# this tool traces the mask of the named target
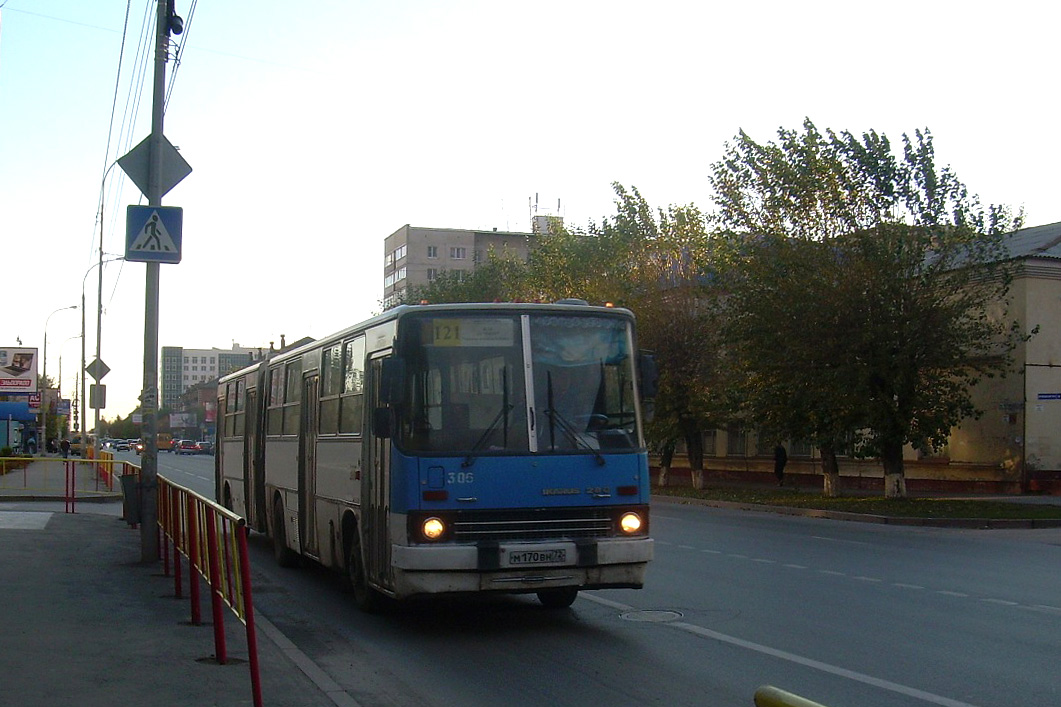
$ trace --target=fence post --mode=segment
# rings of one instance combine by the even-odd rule
[[[253,698],[255,707],[262,707],[262,698],[256,636],[251,589],[251,583],[250,564],[247,545],[247,529],[245,523],[240,522],[236,528],[239,553],[239,567],[243,592],[244,612],[247,633],[249,664],[251,676]]]
[[[216,522],[216,514],[210,509],[206,509],[207,546],[209,570],[209,581],[214,628],[216,656],[220,664],[226,664],[227,658],[224,630],[224,617],[222,611],[220,590],[221,590]]]
[[[173,489],[170,498],[170,509],[169,514],[171,519],[173,547],[175,594],[176,598],[182,598],[181,563],[180,555],[181,543],[185,537],[183,530],[180,503],[180,493]]]
[[[192,625],[201,625],[201,620],[199,589],[199,579],[196,573],[201,568],[199,553],[198,530],[195,505],[192,499],[186,497],[187,506],[188,530],[189,584],[191,599]]]
[[[64,460],[64,472],[66,485],[65,504],[65,513],[76,513],[75,503],[76,489],[76,463],[72,460]]]

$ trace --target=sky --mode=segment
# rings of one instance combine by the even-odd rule
[[[1056,130],[1056,32],[1061,15],[1057,2],[962,3],[927,0],[876,3],[752,0],[736,3],[685,1],[309,0],[300,3],[175,0],[186,31],[175,39],[179,62],[166,65],[171,87],[163,132],[194,170],[161,201],[184,209],[181,263],[160,265],[159,345],[191,348],[255,347],[332,333],[381,311],[384,238],[404,226],[528,231],[532,208],[580,228],[615,213],[613,183],[637,187],[652,205],[711,204],[709,169],[740,129],[762,143],[810,118],[820,130],[878,131],[900,144],[901,134],[928,127],[934,136],[937,165],[949,165],[982,201],[1025,208],[1027,226],[1061,221],[1056,165],[1061,163],[1061,131]],[[3,285],[0,347],[48,345],[47,372],[71,398],[80,361],[81,312],[61,309],[86,301],[86,361],[95,358],[99,247],[111,258],[125,253],[125,207],[147,202],[114,162],[150,134],[152,60],[140,39],[154,28],[155,0],[0,0],[0,281]],[[146,264],[117,261],[103,265],[100,357],[108,367],[105,418],[126,417],[136,408],[142,387]]]

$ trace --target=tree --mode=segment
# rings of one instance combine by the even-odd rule
[[[733,256],[745,269],[728,280],[733,324],[726,333],[748,376],[747,405],[754,416],[776,430],[817,442],[825,460],[847,436],[863,432],[862,451],[879,455],[885,470],[885,494],[906,496],[901,449],[908,443],[923,448],[939,445],[962,418],[975,412],[969,390],[983,376],[1004,373],[1010,365],[1010,354],[1021,335],[1006,318],[1006,300],[1010,280],[1004,262],[1003,234],[1020,227],[1021,218],[1004,207],[982,205],[948,168],[936,169],[930,131],[903,136],[903,155],[895,156],[886,135],[819,132],[808,118],[800,131],[780,129],[777,143],[758,144],[742,131],[711,170],[719,225],[730,230]]]
[[[605,263],[603,282],[609,283],[612,300],[636,312],[641,346],[654,352],[660,369],[660,386],[655,405],[655,416],[646,429],[650,442],[661,454],[660,484],[665,484],[670,459],[677,441],[685,441],[694,487],[703,488],[703,431],[728,418],[732,409],[725,381],[728,369],[717,337],[719,289],[713,258],[713,241],[708,232],[705,216],[694,205],[672,206],[654,211],[635,187],[628,190],[615,183],[617,214],[592,227]]]
[[[470,271],[444,271],[427,285],[412,287],[397,304],[426,301],[434,303],[512,301],[526,298],[529,293],[527,265],[519,259],[507,253],[499,254],[492,250],[487,255],[487,260]]]

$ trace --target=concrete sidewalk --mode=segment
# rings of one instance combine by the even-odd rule
[[[9,460],[5,460],[3,471],[0,475],[0,500],[38,500],[63,499],[68,490],[72,487],[74,501],[78,503],[84,501],[115,500],[121,499],[120,475],[132,472],[132,467],[121,460],[111,463],[99,461],[85,460],[75,457],[68,459],[56,456],[35,457],[25,468],[11,469]],[[68,480],[67,467],[69,462],[72,475]]]
[[[63,503],[21,503],[0,501],[0,592],[3,621],[0,640],[0,704],[15,707],[73,705],[85,707],[121,704],[146,705],[253,705],[245,627],[226,606],[224,612],[228,663],[220,666],[214,657],[214,639],[208,594],[204,582],[201,600],[203,625],[191,626],[186,570],[184,577],[184,599],[174,599],[174,578],[164,576],[162,562],[140,563],[140,533],[119,519],[122,504],[115,501],[80,504],[77,513],[65,514]],[[264,705],[336,705],[296,664],[297,655],[269,638],[268,621],[258,622],[258,648]]]

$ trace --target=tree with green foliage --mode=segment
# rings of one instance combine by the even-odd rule
[[[731,267],[727,281],[731,319],[726,336],[748,381],[744,390],[749,413],[769,430],[816,442],[822,450],[828,482],[836,479],[835,455],[850,438],[862,453],[880,456],[884,468],[886,496],[906,496],[902,449],[907,443],[925,449],[943,444],[953,426],[976,412],[969,391],[982,377],[1005,373],[1011,364],[1010,354],[1022,335],[1005,314],[1010,279],[1005,264],[1004,235],[1020,226],[1021,218],[1004,207],[982,205],[948,168],[936,169],[931,133],[916,131],[913,140],[904,134],[902,155],[896,155],[884,134],[822,133],[807,119],[801,131],[779,129],[777,142],[758,144],[742,130],[712,169],[718,224],[729,232]]]
[[[661,483],[665,483],[670,457],[678,440],[685,441],[694,487],[702,488],[704,463],[703,431],[723,423],[730,416],[731,408],[725,381],[728,371],[717,336],[720,293],[713,260],[713,243],[704,214],[692,205],[670,207],[654,211],[636,188],[627,189],[616,183],[616,214],[591,227],[601,249],[607,253],[606,281],[611,286],[609,299],[636,312],[641,347],[653,351],[660,368],[660,387],[655,404],[654,417],[646,429],[650,442],[661,454]]]
[[[485,262],[478,264],[472,271],[444,271],[427,285],[411,287],[397,304],[427,302],[431,303],[513,301],[528,298],[533,298],[528,283],[528,265],[521,260],[507,253],[498,254],[491,249]]]

